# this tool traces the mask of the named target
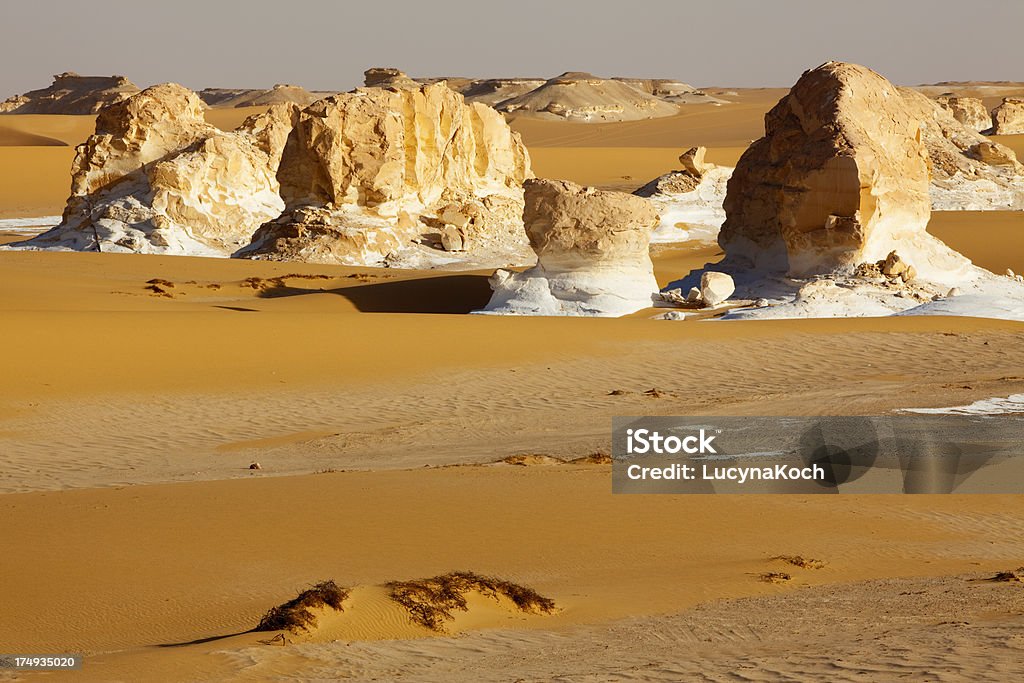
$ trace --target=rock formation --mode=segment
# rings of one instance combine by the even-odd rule
[[[615,77],[611,80],[623,83],[640,91],[674,104],[723,104],[727,101],[713,97],[702,91],[686,83],[670,79],[645,79],[621,77]]]
[[[400,88],[417,88],[421,85],[410,78],[403,72],[397,69],[393,68],[372,67],[364,72],[364,83],[365,87]]]
[[[197,93],[201,100],[210,107],[232,108],[261,106],[291,103],[304,107],[321,98],[335,93],[317,93],[311,92],[300,86],[285,84],[276,84],[270,90],[254,89],[230,89],[208,88]]]
[[[930,196],[933,210],[1007,210],[1024,209],[1024,167],[1018,164],[1014,152],[1008,148],[992,141],[957,120],[948,108],[912,89],[899,88],[911,115],[921,123],[923,141],[928,152],[931,175]]]
[[[283,207],[275,175],[280,156],[298,109],[293,105],[276,105],[264,114],[248,118],[235,132],[223,132],[205,122],[202,103],[194,93],[176,84],[157,85],[103,109],[97,117],[95,134],[79,147],[72,169],[72,189],[60,225],[21,246],[45,248],[227,256],[247,243],[256,227],[279,214]]]
[[[992,134],[999,135],[1024,134],[1024,97],[1006,97],[1001,104],[992,111],[993,127]]]
[[[431,228],[442,234],[446,224],[435,217],[438,210],[455,203],[475,216],[463,226],[474,234],[465,234],[460,250],[476,245],[521,242],[522,181],[532,176],[528,154],[520,139],[497,112],[481,104],[467,104],[462,96],[441,84],[411,87],[367,88],[321,100],[301,112],[289,138],[278,173],[285,210],[280,216],[262,226],[239,256],[285,260],[297,259],[341,264],[368,264],[383,261]],[[448,245],[456,244],[449,230]]]
[[[502,103],[530,92],[545,84],[545,79],[513,78],[505,78],[503,79],[490,79],[474,81],[460,91],[469,102],[478,102],[496,107]]]
[[[705,147],[693,147],[679,156],[683,168],[656,178],[633,193],[648,198],[659,213],[660,223],[652,238],[652,242],[676,242],[694,240],[714,241],[725,216],[723,206],[728,180],[734,170],[729,167],[721,167],[704,161]]]
[[[730,180],[725,205],[727,217],[718,238],[727,258],[670,284],[662,298],[675,291],[677,297],[711,271],[731,273],[736,283],[736,302],[749,301],[722,314],[726,319],[940,314],[1024,318],[1024,283],[980,269],[924,230],[930,214],[930,165],[936,162],[927,145],[928,129],[938,120],[957,134],[975,135],[934,102],[918,93],[904,94],[872,70],[856,65],[831,62],[804,73],[789,93],[765,117],[765,135],[744,152]],[[978,156],[1003,159],[1000,148],[977,147]]]
[[[752,144],[742,156],[730,180],[725,204],[726,218],[718,239],[729,259],[763,271],[787,272],[795,276],[851,272],[861,263],[882,259],[895,248],[921,272],[940,273],[965,266],[968,262],[924,231],[930,214],[928,152],[922,140],[921,123],[893,85],[873,71],[857,65],[831,62],[804,73],[789,93],[765,116],[765,136]]]
[[[541,87],[502,103],[497,107],[500,111],[543,118],[595,122],[636,120],[670,116],[679,112],[678,107],[657,97],[638,90],[620,81],[599,78],[586,73],[568,72],[544,82]]]
[[[992,118],[981,99],[972,97],[940,96],[936,100],[941,107],[946,110],[959,122],[968,128],[976,132],[985,131],[992,127]]]
[[[72,72],[66,72],[55,76],[52,86],[12,97],[0,104],[0,113],[9,114],[48,114],[87,115],[96,113],[106,105],[119,102],[138,92],[139,88],[122,76],[81,76]]]
[[[656,212],[647,200],[633,195],[587,188],[565,181],[534,179],[525,182],[525,205],[523,220],[530,243],[537,255],[537,265],[521,273],[499,270],[490,279],[493,295],[484,313],[543,315],[619,316],[651,306],[653,296],[658,290],[649,253],[650,234],[657,223]]]

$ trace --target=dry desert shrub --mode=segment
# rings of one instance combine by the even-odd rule
[[[454,610],[468,611],[466,596],[472,590],[493,598],[503,596],[511,600],[520,611],[531,613],[551,613],[555,608],[554,601],[539,594],[533,589],[495,578],[482,576],[469,572],[455,572],[420,580],[393,582],[386,584],[392,600],[403,606],[409,613],[413,621],[431,630],[440,632],[444,631],[444,623],[452,619]]]
[[[349,590],[338,586],[331,580],[321,582],[302,592],[295,598],[281,605],[271,608],[262,619],[254,631],[267,631],[286,630],[293,633],[312,630],[316,625],[316,617],[312,609],[328,606],[342,612],[342,604],[349,594]]]
[[[820,569],[824,567],[826,563],[821,560],[799,556],[780,555],[770,559],[781,561],[796,567],[807,569]]]
[[[1024,583],[1024,566],[1013,570],[999,572],[987,580],[994,582],[1019,583]]]

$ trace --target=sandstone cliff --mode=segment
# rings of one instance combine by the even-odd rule
[[[227,256],[247,243],[257,226],[279,214],[284,205],[277,193],[276,167],[297,110],[293,105],[276,105],[263,114],[249,118],[235,132],[223,132],[205,122],[202,103],[194,93],[174,83],[155,86],[103,109],[97,117],[95,134],[79,147],[72,168],[72,187],[61,224],[22,246],[45,248]]]
[[[411,87],[366,88],[322,100],[301,112],[288,140],[278,173],[285,209],[281,216],[267,223],[253,236],[252,245],[239,254],[250,258],[299,259],[334,263],[363,264],[380,262],[434,229],[437,244],[447,224],[435,214],[452,203],[480,218],[462,225],[471,225],[460,248],[521,240],[522,181],[532,176],[528,154],[520,139],[497,112],[481,104],[467,104],[461,95],[440,84]]]
[[[959,122],[968,128],[977,132],[985,131],[992,127],[992,117],[981,99],[972,97],[940,96],[935,100],[942,108],[946,110]]]
[[[54,76],[53,84],[48,87],[12,97],[0,104],[0,114],[49,114],[82,115],[94,114],[106,105],[121,101],[138,92],[139,88],[122,76],[81,76],[71,71]]]
[[[484,312],[506,314],[545,315],[621,316],[653,305],[652,297],[658,290],[649,253],[650,235],[657,223],[657,214],[648,201],[635,195],[585,188],[570,182],[535,179],[525,181],[525,207],[523,219],[530,244],[537,255],[537,265],[521,273],[499,270],[490,278],[494,294]]]
[[[1024,97],[1006,97],[1000,105],[993,110],[992,115],[994,125],[992,133],[998,135],[1024,134]]]

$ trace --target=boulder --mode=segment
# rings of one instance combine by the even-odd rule
[[[998,135],[1024,134],[1024,98],[1018,97],[1006,97],[1001,104],[992,111],[993,126],[992,133]]]
[[[980,99],[971,97],[941,96],[936,99],[940,106],[951,114],[953,118],[971,130],[978,132],[990,129],[993,125],[990,113]]]
[[[258,226],[280,213],[284,205],[279,196],[276,173],[283,147],[298,110],[294,105],[275,105],[265,113],[248,118],[235,132],[225,132],[205,123],[202,103],[194,93],[176,84],[161,84],[104,108],[97,117],[95,134],[79,147],[72,169],[72,189],[60,225],[19,247],[227,256],[246,244]]]
[[[649,253],[650,234],[657,223],[657,213],[645,199],[624,193],[597,190],[565,181],[534,179],[525,181],[524,225],[531,245],[537,255],[537,265],[523,272],[498,271],[491,279],[493,295],[484,312],[506,314],[549,315],[621,316],[650,306],[658,290]]]
[[[318,262],[363,265],[379,263],[408,245],[432,222],[438,232],[453,221],[435,217],[436,212],[454,203],[463,207],[472,203],[472,245],[514,239],[521,242],[522,181],[532,176],[528,154],[518,134],[510,129],[500,114],[485,105],[465,102],[463,97],[442,83],[405,88],[368,88],[323,99],[301,112],[285,146],[277,176],[285,206],[281,215],[265,223],[253,236],[252,244],[237,255],[246,257],[279,260],[304,259]]]
[[[723,273],[710,271],[706,271],[702,274],[700,286],[700,297],[706,307],[715,307],[726,301],[735,291],[735,285],[733,279],[730,275]]]
[[[796,276],[853,272],[858,264],[883,258],[897,246],[921,269],[927,265],[940,270],[964,265],[964,259],[924,231],[930,215],[928,154],[922,139],[921,125],[895,87],[878,74],[862,66],[831,61],[804,73],[788,94],[765,117],[765,136],[752,144],[742,156],[730,180],[724,206],[727,215],[718,239],[730,262],[765,272],[781,272]]]

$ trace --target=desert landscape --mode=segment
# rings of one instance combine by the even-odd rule
[[[613,495],[612,418],[624,416],[812,416],[973,415],[1001,421],[1024,410],[1024,80],[948,80],[922,84],[887,78],[885,59],[861,64],[826,54],[764,87],[717,85],[696,65],[665,65],[662,71],[530,69],[511,58],[502,71],[439,75],[361,62],[362,83],[217,83],[182,72],[179,83],[134,75],[127,54],[117,76],[63,72],[0,103],[0,536],[0,656],[81,654],[78,670],[0,670],[0,681],[1012,681],[1024,675],[1024,500],[1020,494],[869,495]]]

